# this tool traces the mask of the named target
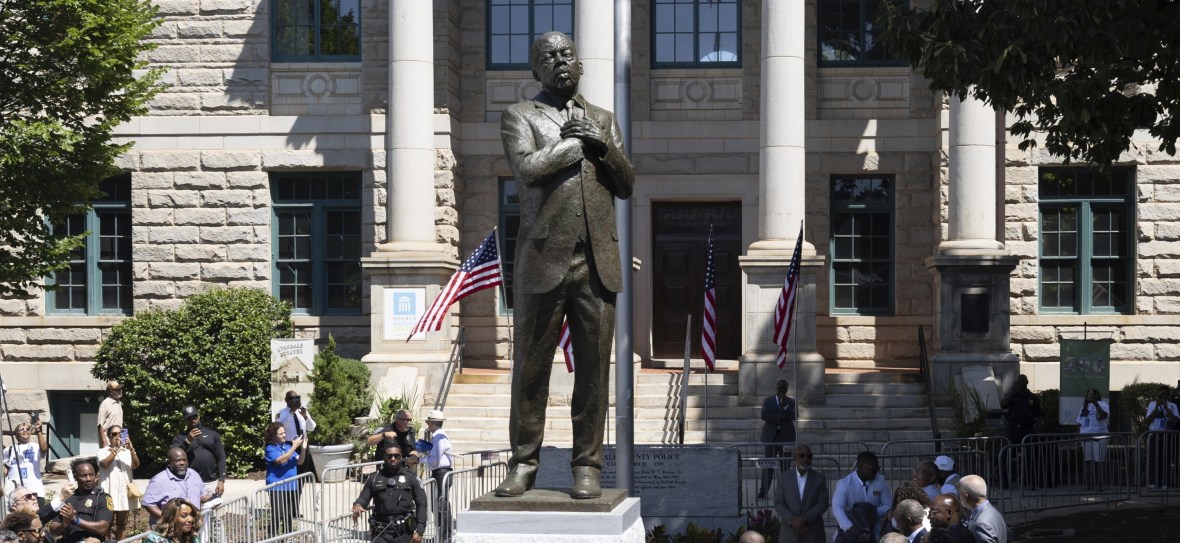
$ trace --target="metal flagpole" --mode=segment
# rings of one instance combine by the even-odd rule
[[[690,312],[687,316],[685,345],[680,396],[679,431],[679,444],[683,445],[686,439],[687,425],[687,407],[688,385],[691,373],[690,365],[691,357],[691,326],[692,316]]]
[[[633,488],[634,438],[634,409],[633,324],[633,265],[631,205],[628,200],[616,200],[616,226],[618,235],[623,288],[617,299],[616,308],[616,488],[632,492]],[[629,157],[631,149],[631,0],[615,0],[615,80],[614,106],[624,148]]]

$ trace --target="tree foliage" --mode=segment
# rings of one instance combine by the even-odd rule
[[[336,343],[330,335],[328,345],[315,359],[311,380],[315,388],[311,398],[309,413],[318,426],[309,436],[313,443],[320,445],[346,444],[350,442],[349,430],[354,418],[368,415],[374,396],[373,388],[370,383],[371,373],[364,363],[358,360],[340,357],[336,352]]]
[[[895,0],[889,0],[878,15],[878,24],[884,27],[883,39],[893,53],[909,62],[931,82],[931,88],[960,96],[973,96],[1017,116],[1010,132],[1022,138],[1021,150],[1035,146],[1035,133],[1043,130],[1045,150],[1064,159],[1107,165],[1130,147],[1135,130],[1145,130],[1160,141],[1159,149],[1174,156],[1180,123],[1175,114],[1180,111],[1180,2],[1173,0],[1114,0],[1079,3],[1075,0],[932,0],[927,8],[911,8]]]
[[[98,183],[116,172],[114,159],[131,145],[111,143],[113,128],[146,110],[146,103],[158,90],[159,71],[145,69],[142,53],[154,47],[143,41],[159,23],[156,9],[149,0],[0,0],[0,121],[0,295],[25,294],[45,275],[66,265],[70,251],[81,244],[82,237],[53,236],[50,225],[70,214],[81,212],[99,194]]]
[[[150,310],[115,325],[100,347],[91,373],[100,380],[119,380],[125,387],[125,419],[132,438],[152,471],[158,469],[173,438],[185,430],[180,409],[189,404],[199,406],[202,423],[222,433],[230,473],[238,477],[263,465],[263,431],[270,418],[270,339],[292,336],[291,308],[265,291],[254,289],[211,289],[188,298],[183,306],[175,310]]]

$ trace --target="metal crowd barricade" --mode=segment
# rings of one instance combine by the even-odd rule
[[[316,532],[312,529],[305,529],[299,531],[274,537],[257,543],[316,543]]]
[[[507,463],[502,461],[448,472],[443,479],[443,489],[441,494],[445,494],[445,498],[439,501],[439,505],[434,515],[438,532],[433,541],[443,543],[449,542],[453,539],[456,513],[467,510],[472,500],[494,490],[508,473]]]
[[[1129,433],[1111,433],[1107,434],[1035,434],[1026,437],[1022,443],[1006,446],[1001,451],[999,460],[1000,488],[989,488],[989,497],[1005,514],[1126,501],[1133,494],[1136,484],[1135,470],[1138,446],[1134,435]],[[1087,454],[1096,459],[1089,464],[1085,460]],[[1104,463],[1096,460],[1105,457]]]
[[[365,511],[355,520],[352,516],[352,504],[356,500],[367,477],[378,470],[383,462],[367,462],[327,468],[320,473],[319,496],[317,516],[320,533],[320,543],[369,541],[369,512]]]
[[[911,480],[914,469],[920,461],[927,460],[933,461],[935,456],[929,453],[911,453],[907,454],[884,454],[877,456],[881,467],[880,473],[884,476],[891,489],[895,490],[902,482]],[[949,456],[955,462],[956,472],[962,476],[974,474],[983,477],[987,480],[992,480],[995,473],[993,460],[986,452],[978,450],[967,450],[955,451],[945,450],[939,454]]]
[[[134,542],[146,540],[150,531],[146,531],[140,534],[121,540],[119,540],[118,543],[134,543]]]
[[[507,462],[511,454],[511,449],[505,448],[503,449],[492,449],[468,452],[454,455],[452,467],[456,470],[466,469],[466,468],[492,464],[498,462]]]
[[[318,498],[317,492],[319,487],[314,481],[314,473],[305,473],[293,478],[269,484],[245,496],[226,502],[220,506],[204,513],[203,541],[211,543],[254,543],[272,539],[276,540],[290,534],[313,530],[316,526]],[[289,493],[295,496],[276,494],[280,486],[294,484],[301,490]],[[290,508],[290,513],[277,512],[272,509],[275,499],[295,501],[276,502]],[[283,516],[290,514],[291,531],[282,530],[284,521]]]
[[[1173,497],[1180,497],[1180,431],[1148,431],[1139,436],[1138,441],[1140,466],[1139,473],[1138,492],[1140,496],[1161,498],[1164,503],[1170,503]]]

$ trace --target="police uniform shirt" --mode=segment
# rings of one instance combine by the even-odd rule
[[[91,492],[83,494],[81,489],[66,500],[65,504],[71,505],[75,511],[77,518],[83,521],[112,521],[114,517],[112,498],[96,485]],[[66,526],[59,543],[75,543],[91,537],[95,537],[101,540],[106,540],[105,534],[96,534],[81,527],[70,524]],[[65,519],[58,518],[64,523]]]
[[[371,500],[374,505],[372,516],[375,520],[381,521],[398,520],[412,513],[415,519],[414,530],[420,534],[424,532],[427,520],[426,495],[416,476],[404,469],[399,469],[391,473],[387,470],[382,469],[367,479],[355,504],[366,508]]]

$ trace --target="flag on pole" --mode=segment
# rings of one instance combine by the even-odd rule
[[[705,270],[704,303],[702,325],[701,348],[703,359],[709,371],[714,371],[715,365],[716,334],[717,328],[715,279],[714,248],[712,233],[710,228],[707,247]]]
[[[503,276],[494,229],[469,257],[443,288],[439,295],[429,307],[407,337],[407,341],[420,332],[441,330],[442,322],[452,304],[470,294],[502,284]]]
[[[774,315],[774,341],[780,348],[776,363],[781,370],[785,365],[787,358],[787,345],[793,323],[801,258],[801,249],[803,230],[802,223],[797,241],[789,266],[782,291],[778,300]]]
[[[563,353],[567,370],[569,373],[573,373],[575,369],[574,360],[574,356],[568,322],[568,318],[563,318],[563,321],[558,344]]]

